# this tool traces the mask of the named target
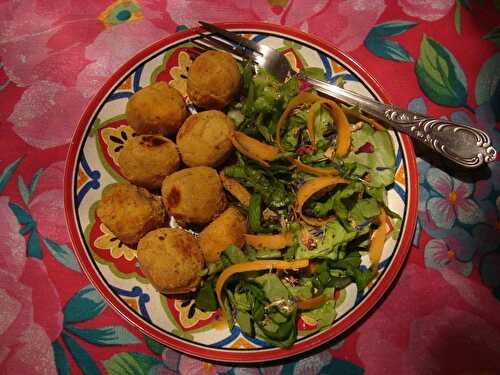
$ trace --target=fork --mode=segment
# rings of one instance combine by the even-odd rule
[[[210,34],[200,33],[201,39],[193,41],[204,48],[222,50],[230,53],[239,60],[248,60],[254,63],[258,69],[264,69],[278,80],[282,82],[292,75],[307,82],[320,93],[328,95],[348,105],[354,105],[367,115],[383,122],[395,130],[405,133],[415,140],[424,144],[448,159],[466,168],[475,168],[489,162],[495,161],[497,152],[493,146],[490,137],[482,130],[443,119],[430,117],[406,110],[391,104],[385,104],[371,99],[354,92],[343,89],[328,82],[322,81],[305,75],[292,69],[286,57],[276,50],[268,46],[254,42],[235,33],[206,22],[199,22]]]

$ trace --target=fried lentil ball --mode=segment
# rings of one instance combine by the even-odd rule
[[[165,220],[165,211],[160,197],[153,195],[145,189],[128,183],[118,183],[106,187],[103,192],[102,197],[98,204],[96,213],[99,218],[119,240],[129,246],[135,246],[138,242],[146,233],[163,225]]]
[[[198,56],[191,65],[188,76],[187,83],[187,92],[189,97],[194,104],[205,109],[222,109],[228,104],[239,91],[241,82],[241,74],[238,66],[234,58],[229,53],[218,51],[207,51]]]
[[[174,142],[160,135],[139,135],[126,142],[118,157],[118,162],[125,177],[134,184],[150,189],[160,189],[164,178],[178,169],[180,159]]]
[[[220,179],[215,169],[207,167],[193,167],[178,171],[166,177],[162,185],[162,195],[165,206],[169,214],[175,218],[180,224],[196,224],[203,225],[209,223],[225,209],[227,202]]]
[[[220,257],[220,253],[230,245],[234,245],[240,248],[245,244],[245,239],[244,235],[247,230],[247,223],[246,219],[236,207],[230,207],[206,227],[204,228],[199,237],[199,243],[204,255],[206,262],[216,262]]]
[[[190,167],[199,166],[207,166],[216,167],[223,163],[229,156],[233,150],[233,146],[230,137],[234,129],[234,122],[222,112],[215,110],[209,110],[189,116],[184,123],[177,134],[176,140],[183,162]]]
[[[186,105],[180,93],[165,82],[161,81],[146,87],[137,92],[129,99],[126,109],[126,113],[128,124],[135,130],[137,134],[155,134],[170,135],[174,134],[179,128],[188,115]]]
[[[153,286],[160,292],[169,294],[182,293],[186,293],[195,290],[201,279],[199,274],[204,266],[204,261],[202,252],[194,236],[184,230],[177,228],[160,228],[146,234],[139,242],[137,249],[138,260],[142,270]]]

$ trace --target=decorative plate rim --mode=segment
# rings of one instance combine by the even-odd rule
[[[64,205],[67,225],[74,251],[85,275],[113,309],[123,318],[144,333],[167,346],[187,354],[217,361],[251,363],[277,360],[297,355],[313,349],[333,339],[346,331],[368,314],[388,291],[400,271],[409,252],[416,224],[418,201],[418,180],[415,154],[411,141],[406,134],[398,134],[401,143],[403,156],[407,166],[407,192],[406,219],[392,260],[388,266],[384,276],[362,301],[349,313],[329,328],[295,344],[290,349],[272,348],[264,348],[241,351],[202,346],[162,332],[145,323],[141,317],[131,312],[109,287],[95,270],[76,223],[77,210],[75,204],[74,176],[78,167],[78,157],[89,123],[108,92],[129,70],[145,58],[178,41],[195,35],[204,30],[200,28],[193,28],[172,34],[150,45],[137,53],[118,69],[104,84],[88,104],[73,135],[67,154],[64,178]],[[360,64],[328,42],[312,35],[288,27],[261,22],[226,22],[217,24],[222,27],[239,31],[268,32],[285,35],[308,43],[339,59],[353,71],[382,101],[388,102],[388,98],[378,81],[367,72]]]

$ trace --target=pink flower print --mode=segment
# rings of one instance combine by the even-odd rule
[[[2,322],[0,326],[0,341],[2,345],[0,352],[0,372],[10,374],[57,374],[51,342],[59,335],[62,328],[62,315],[57,293],[46,273],[45,267],[41,261],[33,259],[26,262],[25,276],[34,284],[39,283],[32,288],[4,271],[0,271],[0,309],[2,313]],[[37,295],[40,299],[35,307],[32,296]],[[53,312],[57,310],[57,314],[48,314],[48,308]],[[39,287],[43,284],[44,288]]]
[[[37,81],[28,88],[23,94],[21,98],[16,104],[12,113],[8,119],[13,125],[13,129],[15,133],[31,146],[43,149],[59,146],[69,142],[84,109],[87,101],[77,90],[68,88],[58,83],[49,81]]]
[[[0,270],[9,270],[10,274],[16,279],[20,277],[24,268],[26,260],[26,246],[24,238],[19,234],[20,226],[8,205],[8,197],[0,197]]]
[[[68,1],[50,1],[29,0],[20,2],[9,2],[0,19],[0,50],[5,71],[10,80],[19,86],[28,86],[40,80],[51,80],[69,85],[74,85],[77,74],[88,63],[83,56],[83,49],[86,43],[90,42],[104,26],[95,18],[86,13],[75,13],[72,4]]]
[[[249,2],[243,2],[235,0],[226,0],[215,3],[207,0],[196,1],[192,0],[181,2],[168,2],[167,9],[171,16],[176,22],[190,26],[195,26],[200,19],[210,22],[235,21],[265,21],[295,27],[322,37],[333,42],[337,47],[346,51],[352,51],[361,45],[369,31],[375,24],[385,9],[385,0],[351,0],[337,1],[315,0],[311,1],[303,0],[289,0],[285,6],[277,6],[266,0],[260,0]]]
[[[85,49],[85,58],[92,62],[78,75],[77,83],[77,87],[84,96],[88,98],[95,94],[98,89],[111,75],[118,68],[136,53],[152,43],[166,36],[165,32],[146,20],[132,22],[119,24],[108,28],[98,35],[95,41]]]
[[[500,332],[489,322],[466,310],[443,306],[443,308],[426,315],[419,317],[412,322],[410,328],[410,338],[406,355],[411,362],[414,372],[418,374],[440,373],[445,374],[474,373],[479,369],[485,373],[497,374],[500,370]]]
[[[465,276],[469,276],[472,271],[473,266],[471,261],[462,262],[457,259],[457,251],[446,241],[442,239],[432,239],[426,244],[424,252],[425,262],[427,267],[438,269],[438,270],[444,267],[448,267],[454,271],[462,274]],[[465,248],[464,251],[474,253],[475,248],[471,247],[472,248]],[[456,243],[454,244],[461,249],[460,244]],[[450,242],[453,238],[448,238]]]
[[[478,204],[484,214],[485,218],[485,222],[490,223],[494,225],[500,224],[498,221],[499,217],[500,209],[497,197],[497,202],[495,202],[491,195],[495,196],[494,190],[494,186],[493,182],[495,179],[493,176],[491,180],[480,180],[475,183],[475,190],[473,196],[475,200]]]
[[[58,294],[47,273],[44,263],[38,259],[26,258],[26,244],[24,238],[18,233],[19,227],[15,225],[16,219],[8,205],[8,198],[0,196],[0,217],[2,221],[1,240],[2,266],[6,263],[5,258],[11,258],[7,267],[0,267],[0,309],[2,316],[0,323],[0,373],[33,374],[57,374],[54,362],[54,355],[51,342],[58,337],[62,329],[63,316]]]
[[[433,189],[437,196],[431,197],[427,202],[427,209],[432,219],[438,227],[448,229],[452,227],[456,219],[462,223],[467,224],[475,224],[485,219],[479,207],[475,201],[469,198],[472,194],[473,184],[465,183],[448,175],[439,169],[435,168],[431,168],[427,173],[427,180],[429,184]]]
[[[342,50],[349,52],[354,50],[360,46],[371,29],[376,23],[385,9],[385,0],[346,0],[338,2],[336,1],[329,2],[328,6],[321,12],[312,17],[308,21],[308,31],[330,41],[337,47]]]
[[[283,365],[279,365],[271,366],[267,365],[264,367],[259,368],[255,367],[234,367],[232,372],[236,375],[278,375],[282,374]]]
[[[59,243],[68,243],[69,240],[64,219],[64,205],[62,200],[63,192],[64,160],[52,164],[44,171],[40,179],[34,194],[33,198],[29,204],[29,209],[37,225],[37,227],[42,236]]]
[[[243,2],[236,0],[224,0],[215,2],[208,0],[188,0],[179,2],[167,1],[167,11],[175,22],[190,27],[198,26],[198,21],[203,20],[207,22],[215,22],[232,21],[236,22],[251,21],[266,19],[265,15],[269,15],[271,5],[265,0],[260,0],[249,2]]]
[[[317,354],[308,356],[300,360],[296,363],[294,371],[294,375],[320,374],[321,370],[331,359],[331,355],[327,349]]]
[[[447,15],[451,8],[455,2],[454,0],[398,0],[398,3],[402,9],[407,15],[419,18],[425,21],[435,21]]]
[[[230,368],[198,359],[183,355],[182,355],[179,362],[179,366],[178,370],[181,375],[214,375],[227,372]]]
[[[358,329],[359,335],[356,342],[357,353],[367,374],[395,374],[464,373],[475,370],[484,364],[484,368],[494,370],[492,373],[498,373],[498,369],[492,366],[493,359],[499,358],[500,319],[496,312],[498,303],[487,289],[476,282],[462,277],[446,268],[440,273],[430,268],[425,269],[413,264],[407,264],[397,284],[382,304]],[[450,369],[455,363],[460,371]],[[455,288],[450,288],[448,283],[452,283]]]
[[[176,31],[176,23],[172,19],[170,15],[166,10],[167,6],[167,3],[171,3],[171,1],[163,0],[141,0],[140,2],[141,10],[144,16],[144,18],[150,21],[157,27],[164,30],[169,33],[172,33]]]

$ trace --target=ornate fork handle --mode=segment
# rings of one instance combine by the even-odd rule
[[[490,138],[484,131],[464,125],[458,124],[442,119],[426,117],[421,115],[392,106],[387,106],[384,112],[385,119],[390,122],[393,127],[408,134],[412,137],[422,142],[449,159],[465,167],[472,168],[477,167],[486,162],[490,162],[496,160],[496,151],[491,144]]]
[[[484,163],[495,161],[497,152],[492,145],[490,137],[483,131],[472,127],[437,118],[428,117],[391,105],[387,105],[350,91],[338,87],[326,82],[320,81],[310,77],[301,76],[301,78],[306,79],[319,91],[332,96],[345,103],[358,106],[364,112],[398,130],[425,144],[443,156],[467,168],[473,168],[478,167]]]

